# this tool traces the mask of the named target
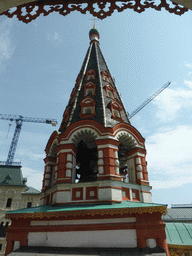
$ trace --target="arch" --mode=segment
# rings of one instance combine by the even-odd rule
[[[117,136],[115,136],[118,141],[122,144],[127,151],[133,148],[138,147],[139,147],[138,143],[136,139],[133,135],[126,131],[120,131],[115,135]]]
[[[76,147],[81,140],[86,140],[86,143],[90,143],[89,144],[97,138],[99,134],[93,129],[91,128],[84,127],[82,128],[77,130],[72,134],[71,135],[71,140]]]
[[[127,161],[127,152],[134,148],[139,146],[137,141],[135,137],[127,131],[123,130],[120,130],[116,135],[117,140],[120,142],[118,149],[118,154],[119,166],[120,174],[123,178],[125,182],[135,183],[134,180],[134,170],[129,168]]]
[[[57,131],[54,131],[50,137],[48,141],[45,149],[46,155],[48,155],[52,146],[54,141],[57,139],[57,140],[58,141],[58,135]],[[57,144],[59,143],[57,142]]]
[[[16,191],[13,189],[8,189],[6,192],[6,194],[12,195],[13,198],[14,194],[16,194]]]
[[[120,132],[124,132],[129,134],[130,135],[134,138],[136,139],[138,146],[138,147],[143,148],[145,148],[144,144],[145,142],[145,140],[137,129],[132,126],[132,125],[124,123],[120,123],[116,125],[113,129],[113,133],[116,139],[118,140],[117,137]]]
[[[56,157],[56,154],[55,149],[58,145],[58,139],[55,139],[52,144],[49,150],[48,156],[55,157]]]

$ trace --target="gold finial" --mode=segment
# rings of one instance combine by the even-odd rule
[[[100,19],[93,18],[93,19],[89,19],[91,22],[93,20],[93,22],[94,20],[93,25],[94,30],[96,28],[95,21],[98,21]]]

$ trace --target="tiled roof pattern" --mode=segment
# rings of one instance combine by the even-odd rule
[[[22,173],[21,168],[20,166],[10,166],[0,165],[0,185],[7,186],[25,186]]]
[[[168,208],[167,210],[167,214],[162,216],[163,221],[168,222],[190,222],[188,221],[192,222],[192,208]]]
[[[152,207],[166,206],[161,204],[146,203],[136,202],[124,201],[120,203],[110,204],[81,204],[75,205],[77,204],[66,205],[58,206],[44,205],[36,207],[20,209],[12,211],[6,212],[9,213],[27,213],[46,212],[50,212],[69,211],[73,211],[92,210],[111,209],[130,208]]]
[[[188,245],[192,246],[192,223],[178,223],[172,222],[174,223],[166,223],[166,229],[167,242],[168,244],[181,245]]]
[[[120,102],[123,107],[122,111],[121,111],[123,122],[130,124],[129,118],[125,109],[120,95],[116,87],[101,51],[98,43],[94,42],[90,46],[88,50],[81,69],[80,74],[82,78],[79,85],[76,88],[77,92],[76,93],[76,101],[68,104],[67,108],[71,109],[71,113],[67,125],[61,132],[64,132],[67,127],[72,124],[83,119],[80,118],[81,108],[80,104],[84,97],[84,85],[87,81],[86,80],[86,72],[91,69],[92,69],[96,72],[94,80],[89,80],[96,84],[95,93],[93,97],[96,103],[95,108],[95,116],[87,119],[98,121],[98,122],[105,127],[113,127],[117,124],[121,122],[112,118],[112,114],[108,104],[113,100],[107,96],[104,86],[108,84],[115,90],[115,98]],[[101,72],[103,71],[107,72],[110,76],[110,83],[103,81]]]

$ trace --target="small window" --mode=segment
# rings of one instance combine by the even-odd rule
[[[93,95],[93,89],[87,89],[86,92],[86,96],[89,95]]]
[[[91,114],[92,112],[92,108],[91,107],[87,107],[83,109],[83,114]]]
[[[109,78],[106,76],[104,76],[103,79],[104,81],[109,82]]]
[[[9,208],[11,207],[12,199],[13,198],[8,198],[7,200],[6,207]]]
[[[27,208],[31,208],[32,206],[32,202],[28,202],[27,204]]]
[[[110,98],[114,98],[114,96],[112,92],[110,91],[108,91],[108,95]]]
[[[119,111],[114,109],[113,112],[114,116],[120,118],[120,116]]]
[[[0,252],[2,249],[2,244],[0,244]]]
[[[89,74],[87,78],[87,80],[91,80],[94,79],[94,75],[93,74]]]
[[[136,195],[133,191],[132,196],[133,194],[133,199],[136,199]]]

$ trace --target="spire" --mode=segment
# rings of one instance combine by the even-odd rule
[[[63,132],[72,124],[81,120],[92,120],[96,121],[106,128],[111,127],[113,128],[116,124],[121,123],[125,123],[130,124],[127,112],[126,112],[120,95],[116,87],[114,79],[112,77],[102,53],[99,46],[99,38],[100,38],[98,30],[94,26],[89,32],[90,44],[81,69],[76,81],[75,87],[73,88],[69,102],[64,112],[62,122],[59,131]]]

